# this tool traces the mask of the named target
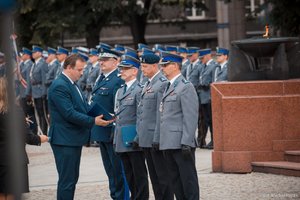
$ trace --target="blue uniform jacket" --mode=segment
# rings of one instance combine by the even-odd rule
[[[102,105],[108,112],[113,113],[114,113],[114,109],[115,95],[117,91],[124,83],[124,82],[118,75],[119,72],[117,68],[116,70],[112,72],[109,76],[103,79],[102,81],[95,83],[95,87],[93,88],[91,101],[91,105],[95,102]],[[91,141],[112,142],[113,127],[111,126],[103,127],[97,126],[93,126],[91,133]]]

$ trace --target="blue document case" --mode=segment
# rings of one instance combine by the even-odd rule
[[[103,115],[103,119],[105,120],[109,120],[113,119],[113,115],[108,112],[103,106],[97,103],[93,103],[95,104],[92,104],[89,111],[88,110],[88,115],[94,117],[101,115]]]
[[[133,141],[136,136],[137,132],[136,131],[136,125],[129,125],[121,127],[121,134],[123,143],[126,147],[130,147],[131,146]]]

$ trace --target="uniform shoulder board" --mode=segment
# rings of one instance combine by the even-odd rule
[[[185,79],[182,79],[182,82],[185,84],[187,84],[191,82]]]
[[[160,81],[163,82],[167,81],[168,80],[164,77],[160,77]]]

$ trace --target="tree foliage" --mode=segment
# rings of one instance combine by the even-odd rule
[[[273,26],[276,30],[280,30],[282,36],[299,36],[300,34],[300,0],[267,0],[265,4],[271,5],[271,9],[269,13],[269,18],[271,26]]]

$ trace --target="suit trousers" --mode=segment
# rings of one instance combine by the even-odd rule
[[[163,153],[166,160],[168,170],[170,175],[174,193],[175,193],[176,199],[181,200],[200,200],[199,192],[200,194],[199,189],[197,173],[195,165],[195,148],[193,148],[190,154],[184,156],[181,150],[182,149],[163,150]]]
[[[33,108],[32,102],[27,102],[29,101],[25,98],[21,98],[20,101],[20,106],[21,106],[26,117],[30,117],[29,118],[32,122],[32,124],[30,124],[30,130],[35,134],[37,134],[37,124],[34,111],[34,106]]]
[[[131,194],[131,200],[145,200],[149,199],[149,195],[148,176],[147,171],[145,163],[145,157],[142,151],[136,151],[134,152],[128,152],[120,153],[120,156],[123,163],[126,177],[129,187]]]
[[[157,200],[173,200],[174,198],[174,194],[171,188],[171,182],[168,170],[166,166],[166,162],[163,156],[163,155],[162,151],[154,150],[151,148],[143,148],[143,150],[147,163],[149,173],[155,198]]]
[[[109,180],[109,184],[110,194],[111,198],[115,200],[124,200],[125,198],[125,191],[126,183],[124,179],[123,170],[121,160],[119,156],[114,151],[112,142],[99,142],[100,150],[103,164],[107,175]]]
[[[37,111],[38,119],[41,130],[44,135],[47,135],[47,128],[46,115],[45,111],[44,102],[43,98],[34,98],[34,102],[36,111]]]
[[[80,146],[67,146],[57,145],[51,144],[52,152],[53,150],[57,170],[59,178],[58,182],[57,191],[57,200],[73,200],[77,181],[78,181],[79,176],[80,162],[82,147]]]

